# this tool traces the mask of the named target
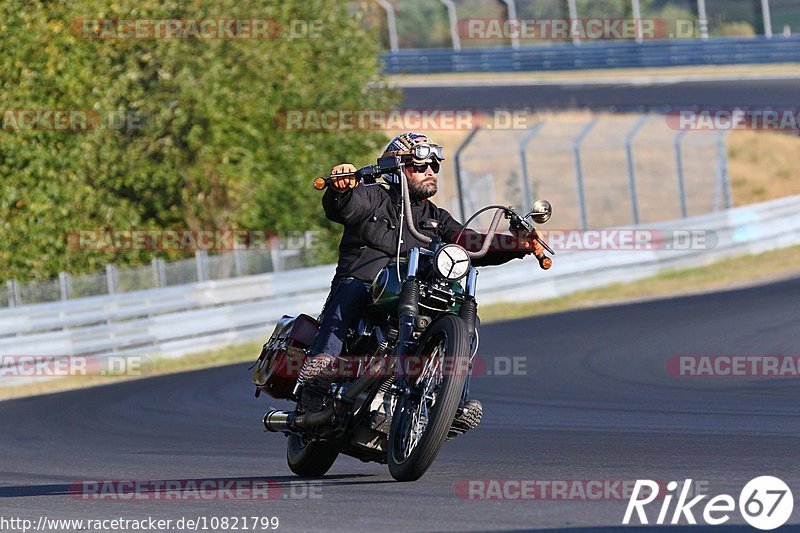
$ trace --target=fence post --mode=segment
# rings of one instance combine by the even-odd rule
[[[275,246],[271,247],[270,252],[272,267],[273,272],[277,272],[282,271],[283,267],[280,246]]]
[[[64,301],[69,299],[71,295],[72,290],[71,283],[71,277],[69,273],[65,272],[59,272],[59,283],[61,300]]]
[[[698,8],[698,21],[700,33],[700,38],[706,40],[709,38],[708,29],[708,21],[705,0],[697,0]]]
[[[640,44],[643,40],[643,26],[641,18],[641,11],[640,0],[632,0],[632,13],[636,30],[636,42]]]
[[[770,7],[769,0],[761,0],[762,10],[762,14],[764,22],[764,33],[766,38],[772,39],[773,35]]]
[[[632,148],[632,144],[635,137],[648,120],[650,116],[642,115],[626,136],[625,143],[629,184],[629,190],[631,198],[631,205],[633,224],[638,226],[639,222],[638,194],[636,183],[634,157]]]
[[[237,277],[245,276],[246,270],[246,263],[243,250],[237,246],[233,250],[234,269]]]
[[[544,120],[536,123],[529,131],[520,143],[520,158],[522,170],[523,190],[525,197],[525,208],[529,210],[533,203],[533,199],[534,195],[530,187],[530,180],[528,172],[527,155],[527,148],[530,143],[540,132],[546,123]]]
[[[151,261],[152,266],[154,279],[157,287],[161,288],[167,286],[166,279],[165,262],[163,258],[155,257]]]
[[[387,24],[389,36],[390,48],[392,52],[397,52],[399,48],[395,13],[393,5],[387,0],[377,0],[379,5],[386,11],[387,19]]]
[[[7,286],[9,294],[8,301],[9,299],[9,307],[17,307],[21,305],[21,300],[20,295],[19,284],[17,280],[12,279],[7,281]]]
[[[480,126],[478,126],[470,132],[470,133],[456,150],[455,159],[455,173],[457,190],[461,219],[462,223],[466,221],[466,215],[464,199],[464,190],[462,180],[462,171],[461,158],[462,152],[471,142],[480,129]]]
[[[570,30],[573,34],[572,36],[574,45],[581,45],[580,32],[576,31],[572,32],[573,22],[574,21],[578,20],[578,17],[576,4],[576,0],[568,0],[568,6],[570,21]]]
[[[501,0],[506,4],[507,12],[507,16],[509,21],[517,19],[517,14],[515,0]],[[519,40],[519,34],[511,34],[511,45],[513,49],[518,49],[520,45]]]
[[[197,281],[199,282],[208,280],[208,258],[206,250],[197,250],[195,254],[197,277]]]
[[[676,166],[678,183],[679,201],[681,217],[684,218],[688,218],[685,191],[685,181],[683,165],[682,151],[682,147],[681,143],[688,130],[682,130],[676,135],[674,144],[675,148]]]
[[[106,265],[107,286],[108,294],[115,294],[117,291],[117,268],[112,262]]]
[[[733,207],[732,193],[731,189],[730,178],[728,170],[728,158],[726,141],[729,131],[723,130],[718,133],[717,150],[718,159],[717,170],[718,181],[722,186],[725,208],[729,209]]]
[[[580,152],[582,143],[599,120],[595,117],[590,120],[583,128],[573,142],[573,149],[576,177],[576,184],[580,214],[580,219],[581,229],[585,230],[588,226],[583,179],[583,172]]]
[[[460,36],[458,34],[458,24],[456,6],[453,0],[440,0],[447,7],[450,26],[453,50],[457,51],[461,50]]]

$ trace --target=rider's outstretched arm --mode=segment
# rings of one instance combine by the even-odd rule
[[[369,187],[360,186],[343,192],[338,192],[329,186],[323,196],[322,202],[327,218],[332,221],[345,225],[351,225],[360,223],[368,217],[374,208],[374,200],[371,196]]]
[[[483,266],[500,265],[515,259],[522,259],[531,252],[521,248],[520,241],[516,236],[508,234],[496,234],[486,255],[482,258],[473,260],[473,266]],[[439,208],[438,218],[440,235],[444,241],[461,245],[470,251],[480,251],[487,235],[467,228],[456,243],[457,236],[462,232],[463,225],[454,219],[446,210]]]

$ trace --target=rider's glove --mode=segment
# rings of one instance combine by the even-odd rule
[[[333,168],[331,172],[331,187],[337,192],[341,193],[358,186],[358,181],[354,175],[339,177],[335,177],[336,174],[353,173],[357,170],[356,167],[350,164],[342,164]]]
[[[535,237],[526,233],[523,233],[517,236],[517,241],[519,246],[519,250],[527,254],[533,254],[540,258],[545,253],[545,249]],[[537,228],[532,228],[538,238],[542,239],[542,235]]]

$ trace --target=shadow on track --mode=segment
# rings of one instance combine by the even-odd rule
[[[291,485],[312,482],[324,486],[369,485],[395,482],[389,479],[361,480],[357,479],[375,477],[371,474],[341,474],[315,478],[300,478],[296,476],[211,478],[154,480],[127,480],[111,479],[77,480],[69,484],[26,485],[0,487],[0,498],[28,497],[33,496],[71,496],[77,499],[96,500],[190,500],[201,501],[205,499],[238,499],[234,494],[229,497],[203,498],[203,491],[211,490],[215,493],[222,491],[252,490],[256,487],[266,487],[266,492],[254,499],[277,499],[281,497],[282,489]],[[104,492],[103,484],[109,485],[110,489]],[[214,488],[207,488],[210,482]],[[187,494],[196,494],[188,498]],[[88,485],[93,490],[87,490]]]

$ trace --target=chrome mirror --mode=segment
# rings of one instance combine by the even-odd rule
[[[543,200],[539,200],[534,203],[528,216],[532,218],[537,224],[544,224],[552,217],[552,207],[549,201]]]

